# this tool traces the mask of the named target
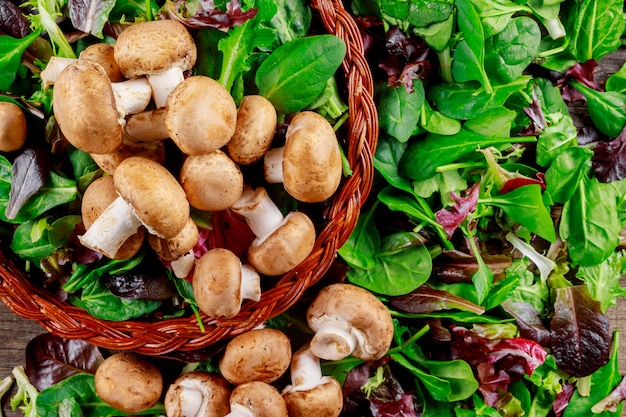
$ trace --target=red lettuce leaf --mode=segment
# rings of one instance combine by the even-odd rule
[[[478,314],[484,314],[484,308],[463,298],[446,291],[434,289],[425,284],[408,294],[390,298],[389,303],[393,307],[406,312],[416,314],[427,314],[437,311],[453,309],[472,312]]]
[[[451,238],[455,231],[466,218],[469,213],[475,211],[479,195],[480,187],[480,183],[475,183],[472,187],[465,191],[464,196],[460,196],[453,192],[450,193],[452,199],[455,203],[450,210],[443,208],[435,213],[435,217],[437,222],[442,225],[447,234],[448,238]]]
[[[597,178],[602,182],[611,182],[620,180],[626,178],[626,128],[616,138],[608,142],[599,141],[593,148],[594,154],[592,157],[592,168]]]
[[[414,80],[426,77],[431,72],[431,65],[428,59],[429,49],[424,40],[420,38],[411,37],[407,37],[402,30],[396,27],[392,27],[387,32],[387,38],[386,47],[388,55],[380,61],[378,67],[386,72],[388,79],[388,86],[393,87],[404,86],[407,92],[412,93],[414,88]]]
[[[190,14],[190,12],[186,6],[187,0],[174,0],[166,2],[166,9],[171,19],[179,20],[187,26],[192,28],[209,27],[217,29],[225,32],[237,25],[238,26],[255,17],[258,11],[256,8],[251,8],[242,12],[240,1],[236,0],[229,1],[227,4],[227,11],[225,12],[216,8],[213,0],[200,0],[194,14]]]
[[[9,219],[13,219],[17,216],[19,211],[32,195],[38,192],[41,187],[46,184],[50,174],[50,160],[49,155],[41,147],[26,147],[14,160],[12,168],[12,174],[11,189],[9,195],[9,200],[6,207],[5,216]]]
[[[592,299],[585,285],[579,285],[570,287],[556,289],[556,300],[554,306],[554,315],[550,324],[551,338],[550,349],[560,369],[575,377],[583,377],[591,374],[602,366],[607,363],[610,352],[610,325],[608,317],[601,312],[600,303]]]

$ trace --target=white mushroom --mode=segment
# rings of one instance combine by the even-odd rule
[[[268,195],[264,187],[254,189],[246,187],[241,196],[230,209],[244,217],[256,238],[252,243],[248,251],[248,262],[260,273],[271,276],[281,275],[294,268],[310,254],[315,243],[316,234],[313,223],[307,215],[299,211],[293,211],[284,216]]]
[[[167,417],[221,417],[227,414],[230,409],[229,400],[232,390],[231,385],[222,377],[218,374],[213,374],[205,372],[196,371],[185,373],[176,379],[169,387],[166,393],[164,403]]]
[[[167,98],[171,92],[184,78],[183,72],[192,68],[196,61],[197,51],[193,39],[183,24],[173,20],[153,20],[132,24],[119,35],[114,48],[115,58],[124,77],[131,79],[145,75],[152,88],[153,99],[157,108],[165,106]]]
[[[293,354],[291,366],[291,385],[286,386],[282,392],[290,417],[336,417],[341,413],[343,405],[343,398],[342,387],[336,379],[330,376],[323,376],[319,358],[312,353],[307,343]]]
[[[137,232],[138,227],[143,224],[149,232],[167,239],[175,237],[185,226],[190,215],[190,210],[184,191],[173,175],[165,168],[156,162],[146,158],[135,156],[123,160],[113,174],[115,188],[120,196],[113,201],[101,214],[85,234],[78,237],[82,244],[109,257],[113,257],[121,245],[128,237]]]
[[[371,293],[363,288],[351,284],[337,283],[322,288],[307,309],[307,320],[309,327],[316,333],[310,344],[311,351],[319,358],[330,360],[339,360],[351,355],[364,360],[373,360],[380,359],[388,350],[391,344],[393,336],[393,324],[391,316],[384,304]]]

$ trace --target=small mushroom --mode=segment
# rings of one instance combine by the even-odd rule
[[[127,79],[131,79],[145,75],[152,88],[153,99],[157,108],[165,106],[167,98],[171,92],[184,78],[184,71],[191,69],[197,60],[197,51],[193,39],[183,24],[173,20],[154,20],[140,22],[130,25],[120,33],[114,47],[114,55],[121,71]]]
[[[176,277],[181,278],[187,277],[194,267],[195,261],[195,257],[193,249],[198,242],[199,232],[197,225],[190,215],[184,227],[175,237],[169,239],[165,239],[155,235],[148,234],[148,242],[151,247],[162,260],[169,261],[171,269]]]
[[[156,404],[161,396],[163,388],[163,379],[158,367],[142,357],[130,352],[120,352],[105,359],[96,371],[94,379],[95,390],[99,397],[113,408],[128,413],[137,413],[148,409]]]
[[[125,79],[115,59],[114,52],[114,45],[98,42],[88,46],[79,54],[79,59],[95,61],[103,67],[109,78],[112,83],[121,82]]]
[[[165,125],[170,137],[184,154],[191,155],[205,154],[221,148],[229,142],[235,131],[237,115],[237,107],[231,95],[220,83],[206,76],[197,75],[188,78],[178,84],[167,99],[166,108]]]
[[[118,196],[114,186],[112,176],[103,176],[93,181],[85,190],[81,203],[81,207],[82,221],[87,231],[102,213]],[[137,232],[125,240],[111,259],[129,259],[137,253],[143,244],[146,234],[145,228],[139,227]]]
[[[94,161],[105,173],[112,174],[121,162],[131,156],[141,156],[152,160],[161,164],[165,161],[165,147],[163,142],[145,143],[137,144],[125,143],[123,142],[116,150],[110,153],[98,154],[91,154],[91,156]]]
[[[228,414],[230,409],[229,400],[231,395],[232,389],[231,385],[222,377],[218,374],[198,371],[194,371],[183,374],[179,377],[169,386],[164,399],[164,405],[167,417],[222,417]]]
[[[243,175],[238,166],[221,149],[205,154],[188,156],[181,167],[180,176],[180,182],[192,207],[205,211],[217,211],[229,208],[238,200],[242,193],[244,184]]]
[[[192,280],[194,296],[200,310],[210,317],[219,317],[232,318],[238,314],[244,299],[259,301],[261,296],[260,276],[250,265],[243,265],[238,257],[228,249],[220,248],[214,248],[203,254],[196,262]]]
[[[267,383],[271,383],[277,380],[289,368],[292,354],[289,338],[279,330],[271,328],[259,328],[237,335],[227,343],[224,353],[219,362],[220,373],[232,384],[237,385],[252,381],[261,381]]]
[[[323,376],[320,364],[320,359],[311,352],[307,343],[293,354],[291,366],[291,385],[286,386],[282,392],[290,417],[338,417],[343,407],[343,397],[342,388],[338,381],[331,376]]]
[[[266,153],[264,163],[266,180],[270,183],[283,183],[286,191],[297,200],[310,203],[322,202],[332,196],[338,188],[342,175],[342,164],[338,141],[335,132],[330,124],[323,116],[311,111],[303,111],[294,116],[287,129],[284,147],[273,149]]]
[[[299,211],[293,211],[284,216],[268,195],[264,187],[253,188],[246,187],[241,196],[230,209],[245,218],[250,228],[256,237],[248,249],[248,261],[259,273],[271,276],[281,275],[292,269],[305,259],[311,252],[314,246],[316,235],[313,223],[307,215]]]
[[[161,141],[169,138],[169,133],[165,126],[165,118],[166,112],[165,108],[147,110],[127,116],[124,128],[125,140],[132,143],[155,142]]]
[[[319,358],[330,360],[339,360],[351,355],[363,360],[375,360],[381,358],[388,350],[392,341],[393,333],[393,325],[391,315],[383,303],[371,293],[363,288],[351,284],[337,283],[322,288],[307,309],[307,320],[309,327],[316,333],[310,344],[311,351]]]
[[[85,234],[78,237],[82,244],[109,257],[114,256],[121,244],[143,224],[150,233],[155,234],[166,239],[174,238],[185,226],[190,215],[190,209],[184,191],[173,175],[164,167],[156,162],[149,159],[137,156],[133,156],[122,161],[113,174],[115,188],[119,195],[102,213]]]
[[[133,84],[117,83],[125,85],[115,90],[101,65],[91,61],[78,59],[67,67],[59,74],[53,90],[54,112],[55,117],[62,132],[69,142],[77,148],[89,153],[110,153],[116,150],[122,143],[124,118],[129,111],[134,111],[147,105],[145,89],[140,86],[145,84],[145,80],[132,80]],[[140,90],[133,90],[137,85]]]
[[[11,102],[0,102],[0,151],[5,152],[12,152],[21,148],[25,144],[27,133],[27,125],[25,116],[21,108],[17,105]]]
[[[266,383],[258,381],[253,381],[239,385],[234,388],[231,394],[230,401],[230,412],[226,417],[289,417],[284,399],[282,397],[276,388]]]
[[[237,121],[234,135],[227,144],[227,151],[230,157],[237,163],[241,165],[249,165],[261,160],[270,147],[275,133],[277,122],[277,116],[276,111],[271,102],[262,96],[258,95],[249,95],[243,97],[237,111]]]

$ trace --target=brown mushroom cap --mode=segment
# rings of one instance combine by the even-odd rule
[[[168,239],[164,239],[158,236],[152,234],[148,236],[148,241],[150,246],[157,254],[161,258],[168,261],[175,261],[189,252],[198,243],[199,235],[199,231],[197,225],[190,215],[184,227],[175,237]]]
[[[248,251],[248,260],[262,275],[275,276],[288,272],[302,262],[311,252],[315,244],[316,234],[314,226],[310,218],[302,212],[295,211],[287,214],[283,221],[273,233],[263,240],[257,240],[253,241]]]
[[[127,352],[121,352],[113,355],[104,360],[96,371],[94,381],[96,391],[102,400],[116,409],[128,413],[140,412],[153,406],[160,398],[163,387],[163,381],[161,373],[155,365],[143,358],[135,354]]]
[[[249,331],[238,335],[229,341],[225,349],[224,354],[219,363],[219,367],[222,374],[231,384],[238,385],[252,381],[259,381],[271,383],[278,379],[290,366],[292,352],[289,338],[279,330],[270,328],[263,328]]]
[[[195,155],[208,153],[221,148],[232,138],[235,130],[237,115],[237,107],[230,93],[218,82],[208,77],[199,75],[190,77],[179,83],[169,95],[166,104],[166,110],[165,125],[171,138],[184,154]]]
[[[243,165],[249,165],[262,159],[264,155],[270,147],[275,133],[277,122],[277,116],[276,111],[271,102],[262,96],[256,95],[243,96],[237,112],[237,117],[236,128],[233,136],[227,145],[227,150],[230,157],[237,163]]]
[[[102,213],[118,196],[113,183],[113,177],[109,176],[104,176],[95,180],[88,186],[83,195],[81,203],[81,208],[82,220],[86,230],[90,227]],[[126,240],[117,251],[113,259],[128,259],[135,255],[142,246],[146,233],[145,228],[140,227],[137,232]]]
[[[217,211],[229,208],[242,195],[244,183],[243,176],[238,166],[220,149],[209,153],[198,155],[191,155],[185,159],[180,172],[180,182],[186,193],[189,203],[197,209],[207,211]]]
[[[288,411],[290,417],[337,417],[341,413],[343,406],[343,398],[342,387],[336,379],[331,377],[323,377],[320,384],[309,390],[290,390],[282,394],[286,404]]]
[[[101,65],[92,61],[84,60],[77,60],[62,70],[57,78],[53,89],[54,115],[63,134],[69,142],[77,148],[89,153],[111,153],[121,145],[123,136],[123,130],[118,120],[118,112],[114,93],[109,79]]]
[[[391,316],[384,304],[371,293],[363,288],[351,284],[335,283],[321,289],[308,308],[307,313],[307,321],[311,329],[316,333],[310,344],[311,351],[317,356],[323,359],[336,360],[351,354],[356,357],[365,360],[375,360],[381,358],[388,350],[391,344],[393,336],[393,324]],[[357,340],[363,343],[356,343],[354,351],[342,351],[346,346],[327,334],[321,335],[318,331],[328,322],[334,324],[351,326],[349,330]],[[328,350],[338,349],[332,357],[328,356]],[[328,345],[333,347],[327,350]]]
[[[289,194],[300,201],[312,203],[321,202],[331,197],[338,188],[342,175],[342,160],[336,135],[331,125],[323,116],[311,111],[303,111],[294,117],[287,128],[282,165],[284,187]]]
[[[0,102],[0,151],[5,152],[12,152],[21,148],[24,144],[26,140],[27,130],[27,125],[25,116],[21,108],[16,104],[9,102]]]
[[[145,75],[153,74],[165,71],[175,65],[183,70],[191,69],[196,62],[197,52],[193,39],[183,24],[173,20],[154,20],[139,22],[128,26],[118,37],[114,47],[115,58],[123,75],[129,79]]]
[[[90,45],[83,50],[79,55],[79,59],[95,61],[103,67],[111,82],[120,82],[124,80],[124,77],[114,57],[114,45],[99,42]]]
[[[234,411],[238,408],[246,408],[256,417],[289,417],[284,400],[276,388],[266,383],[259,381],[252,381],[239,385],[232,390],[230,401],[231,411]]]
[[[257,302],[260,297],[260,282],[256,271],[246,270],[239,259],[232,251],[222,248],[214,248],[203,254],[196,262],[192,280],[194,296],[200,310],[211,317],[219,317],[232,318],[239,313],[243,299],[254,297]],[[254,278],[247,279],[246,275],[257,274]],[[251,286],[255,288],[245,288]]]
[[[165,167],[154,161],[143,157],[133,156],[122,161],[113,174],[115,188],[120,196],[132,207],[135,214],[141,221],[151,234],[155,234],[166,239],[174,238],[185,226],[190,215],[190,209],[184,191],[176,179]]]
[[[155,161],[161,164],[165,161],[165,147],[163,142],[156,142],[152,143],[130,144],[122,143],[116,150],[111,153],[99,154],[91,154],[93,160],[105,173],[112,174],[121,162],[131,156],[141,156]]]
[[[218,374],[198,371],[192,371],[184,374],[177,378],[169,387],[166,393],[164,401],[165,410],[168,417],[222,417],[228,414],[230,410],[229,400],[232,390],[232,386],[222,377]],[[195,408],[197,414],[191,414]],[[194,399],[200,402],[192,401]]]

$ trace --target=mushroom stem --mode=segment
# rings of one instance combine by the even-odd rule
[[[253,267],[247,264],[242,264],[241,271],[241,298],[251,300],[257,302],[261,299],[261,293],[260,276]]]
[[[178,403],[180,407],[180,415],[185,416],[194,416],[199,415],[200,410],[205,406],[207,402],[202,391],[198,389],[180,384],[174,384],[168,389],[175,390],[178,394]]]
[[[170,265],[174,274],[178,278],[183,278],[187,277],[193,268],[195,261],[195,256],[192,248],[190,251],[177,259],[170,262]]]
[[[40,74],[41,79],[43,83],[43,88],[46,89],[51,86],[55,83],[56,79],[61,71],[71,64],[76,61],[76,58],[72,58],[52,56],[49,61],[44,70]]]
[[[132,142],[157,142],[168,138],[169,134],[165,126],[165,118],[166,112],[164,107],[159,109],[147,110],[134,114],[129,115],[126,119],[126,124],[124,125],[125,139]]]
[[[290,388],[291,391],[307,391],[319,385],[323,377],[320,364],[320,360],[311,350],[308,345],[293,354],[291,366],[290,370],[292,386]]]
[[[274,184],[283,183],[283,160],[285,147],[275,148],[267,151],[264,157],[264,172],[265,180],[269,183]]]
[[[86,232],[78,238],[84,246],[101,253],[110,258],[113,258],[123,243],[131,236],[137,232],[142,223],[137,217],[130,206],[121,197],[117,197],[101,214]]]
[[[117,108],[121,118],[122,119],[128,114],[133,114],[143,111],[148,105],[150,101],[152,92],[150,85],[145,78],[136,78],[134,79],[128,80],[111,84],[115,98]],[[123,125],[125,120],[120,120],[120,124]]]
[[[266,190],[262,187],[254,189],[246,187],[240,197],[231,208],[235,212],[243,216],[246,220],[251,230],[260,241],[264,240],[268,236],[280,225],[284,218],[283,214],[269,196]]]
[[[152,89],[152,94],[156,107],[160,108],[165,106],[168,97],[171,92],[178,84],[184,80],[183,70],[179,67],[175,66],[161,72],[147,75],[147,79]]]
[[[351,354],[355,349],[357,345],[357,339],[349,324],[336,319],[321,319],[323,320],[319,326],[317,331],[311,342],[311,349],[316,356],[329,360],[340,360]]]

